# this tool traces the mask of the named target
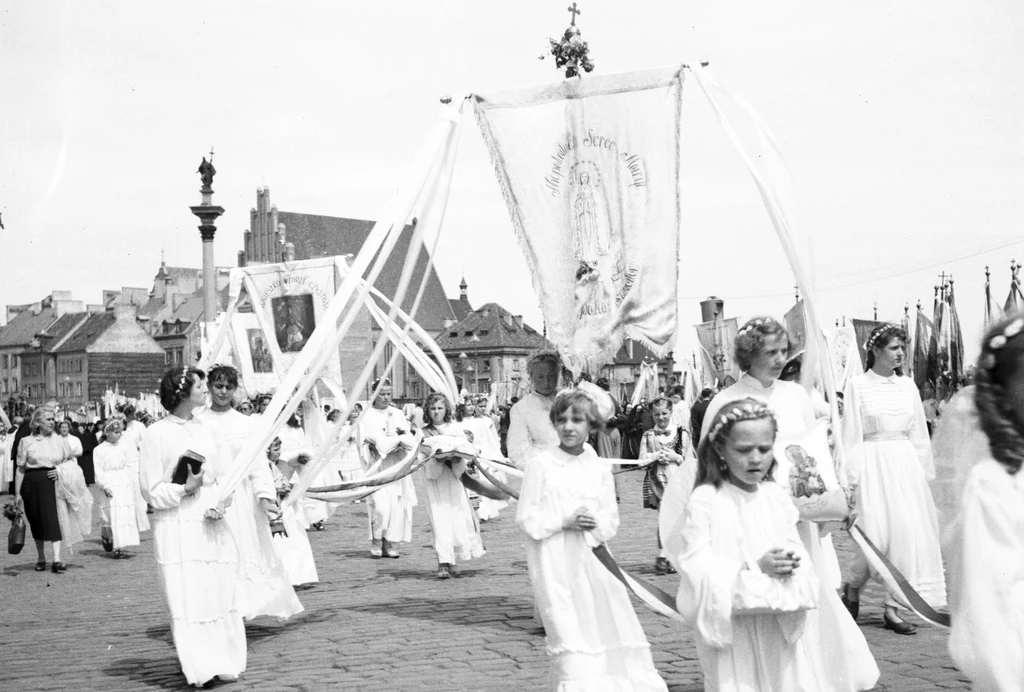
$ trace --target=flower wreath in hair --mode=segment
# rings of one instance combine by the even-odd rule
[[[1001,334],[997,334],[990,338],[983,346],[983,352],[978,364],[986,370],[990,371],[994,369],[996,365],[996,352],[1005,347],[1010,340],[1020,334],[1024,329],[1024,317],[1017,317],[1006,325]]]
[[[533,354],[527,361],[526,372],[529,373],[532,368],[536,363],[548,360],[555,362],[558,368],[561,369],[562,363],[561,357],[556,350],[548,349],[542,349]]]
[[[183,367],[183,371],[176,383],[175,391],[175,395],[176,395],[183,391],[183,390],[188,380],[189,367]]]
[[[898,325],[893,323],[889,323],[877,327],[870,335],[864,344],[865,352],[869,352],[885,337],[890,334],[901,330],[902,328]]]
[[[737,337],[745,336],[758,328],[775,321],[770,318],[754,318],[742,326],[737,333]]]
[[[765,404],[751,400],[736,406],[727,414],[718,416],[709,431],[708,436],[710,443],[717,444],[719,435],[727,426],[731,426],[738,422],[767,419],[775,420],[775,416]]]

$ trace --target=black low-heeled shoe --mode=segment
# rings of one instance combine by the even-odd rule
[[[843,593],[841,597],[841,602],[850,614],[853,620],[856,621],[859,614],[859,601],[851,601],[848,597],[849,584],[844,585]]]
[[[62,573],[66,571],[67,567],[63,562],[53,562],[50,570],[54,573]]]
[[[43,572],[47,570],[47,565],[45,561],[40,561],[35,564],[35,571],[39,572]]]
[[[885,629],[891,630],[898,634],[905,635],[914,635],[917,631],[917,627],[910,623],[903,621],[898,622],[895,620],[891,619],[887,613],[882,615]]]

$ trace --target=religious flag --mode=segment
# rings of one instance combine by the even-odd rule
[[[930,345],[929,358],[929,378],[937,386],[948,374],[950,370],[952,339],[951,320],[947,303],[945,297],[945,285],[939,288],[944,293],[941,297],[936,293],[933,323],[933,338]]]
[[[984,321],[984,330],[987,332],[992,325],[1001,320],[1004,314],[1003,311],[994,300],[991,291],[990,274],[987,266],[986,269],[985,292]]]
[[[1004,305],[1004,311],[1007,315],[1018,313],[1024,310],[1024,293],[1022,293],[1019,277],[1019,271],[1022,266],[1011,261],[1011,284],[1009,293],[1006,301]]]
[[[886,323],[875,320],[863,320],[855,318],[851,320],[855,331],[859,355],[860,355],[862,366],[866,371],[867,367],[866,351],[864,347],[871,333],[876,327]]]
[[[806,339],[806,326],[803,300],[799,300],[784,316],[784,323],[789,335],[790,351],[791,356],[795,355],[805,349]]]
[[[732,383],[739,379],[740,373],[739,367],[734,358],[734,346],[738,328],[737,318],[728,319],[705,322],[694,326],[697,334],[701,349],[701,355],[705,370],[719,386]]]
[[[834,384],[837,392],[844,392],[847,384],[852,377],[864,371],[864,364],[860,354],[861,348],[858,342],[856,331],[853,326],[843,326],[823,330],[825,340],[829,353],[829,361],[832,367]]]
[[[950,356],[949,361],[950,365],[948,374],[951,384],[950,394],[959,388],[964,369],[964,361],[965,355],[962,331],[955,303],[954,288],[954,281],[950,279],[948,285],[948,292],[945,297],[949,320],[950,346],[949,350]]]
[[[529,266],[550,338],[572,371],[593,370],[611,361],[626,337],[638,340],[662,358],[673,348],[676,334],[680,207],[679,184],[682,69],[673,68],[578,79],[486,95],[474,95],[478,121],[515,229]]]
[[[915,382],[919,390],[923,390],[929,379],[929,369],[931,345],[933,338],[933,324],[926,316],[919,304],[916,319],[915,337],[912,357],[913,363],[913,374]]]

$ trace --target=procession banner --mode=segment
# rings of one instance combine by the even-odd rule
[[[878,326],[885,323],[874,320],[864,320],[855,318],[851,320],[856,336],[856,341],[862,365],[862,371],[867,368],[865,345],[872,331]]]
[[[244,343],[250,357],[248,364],[255,373],[266,374],[267,367],[280,374],[288,371],[324,316],[324,312],[335,292],[337,275],[336,259],[328,258],[248,267],[244,268],[244,285],[249,295],[258,329],[246,329],[245,335],[236,334],[232,319],[232,335],[236,337],[236,344]],[[329,376],[337,382],[342,382],[340,357],[336,353],[328,361],[322,376]]]
[[[612,360],[626,337],[641,341],[660,358],[673,349],[676,330],[680,208],[679,183],[682,70],[674,68],[586,78],[474,97],[478,122],[531,274],[551,340],[572,372],[591,371]]]
[[[824,336],[830,359],[836,392],[844,392],[847,384],[854,375],[863,372],[863,365],[857,340],[857,334],[852,326],[823,329]]]
[[[694,325],[700,345],[703,364],[706,372],[718,381],[718,385],[731,384],[738,380],[740,373],[739,367],[734,358],[734,346],[738,328],[737,318],[729,318]]]
[[[790,355],[793,356],[804,350],[806,343],[806,326],[804,308],[804,304],[801,299],[785,314],[784,318],[785,326],[789,336],[790,350]]]
[[[923,390],[930,377],[929,367],[930,357],[930,345],[933,338],[933,325],[919,306],[917,311],[913,353],[913,377],[919,390]]]

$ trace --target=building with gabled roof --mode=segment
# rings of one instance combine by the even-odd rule
[[[445,327],[435,340],[447,358],[463,388],[471,393],[489,393],[492,384],[504,385],[498,388],[513,393],[525,386],[528,381],[526,366],[530,357],[537,351],[553,347],[546,337],[524,322],[522,315],[514,315],[493,301],[467,313],[464,318]],[[467,287],[463,278],[460,300],[469,305]],[[499,395],[499,399],[508,399]]]
[[[166,368],[166,353],[137,321],[137,307],[130,303],[115,303],[112,311],[86,315],[85,319],[71,335],[52,348],[53,366],[56,378],[56,398],[66,410],[80,409],[100,400],[107,389],[116,389],[130,396],[156,391]]]

